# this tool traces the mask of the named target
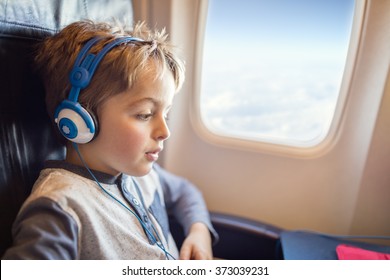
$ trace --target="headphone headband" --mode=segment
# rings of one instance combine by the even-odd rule
[[[103,49],[97,54],[88,53],[95,44],[103,39],[102,37],[95,37],[89,40],[82,49],[77,57],[75,62],[73,68],[70,73],[69,77],[72,87],[68,99],[74,102],[77,102],[80,90],[86,88],[89,84],[99,64],[106,54],[112,49],[120,44],[135,41],[139,42],[144,40],[138,38],[129,36],[127,37],[120,37],[105,45]]]

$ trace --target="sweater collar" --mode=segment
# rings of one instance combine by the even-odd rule
[[[45,163],[45,168],[54,168],[63,169],[69,171],[86,178],[91,180],[95,180],[84,166],[80,166],[67,162],[63,160],[50,160],[46,162]],[[106,173],[91,169],[91,170],[93,174],[99,182],[106,184],[115,184],[115,182],[121,175],[121,174],[117,176],[111,175]]]

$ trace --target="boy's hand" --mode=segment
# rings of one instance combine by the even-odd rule
[[[199,223],[194,223],[191,227],[188,235],[184,241],[180,251],[180,260],[210,260],[213,258],[211,244],[211,238],[210,233],[206,225],[202,223],[198,222]]]

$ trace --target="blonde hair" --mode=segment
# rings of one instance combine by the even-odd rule
[[[77,56],[84,44],[91,39],[98,36],[104,38],[92,47],[91,52],[96,54],[108,43],[122,36],[131,36],[145,40],[141,42],[132,42],[121,44],[109,51],[100,63],[88,87],[82,90],[79,97],[79,103],[88,110],[96,115],[99,107],[109,97],[129,89],[133,86],[142,73],[148,73],[156,75],[156,79],[161,78],[168,69],[173,75],[177,92],[180,88],[184,80],[184,63],[175,55],[173,46],[167,40],[168,35],[164,31],[152,31],[143,23],[136,24],[133,30],[129,30],[117,22],[107,23],[97,23],[87,20],[72,23],[55,35],[44,40],[38,47],[35,59],[36,66],[43,79],[46,92],[46,106],[49,114],[52,118],[56,108],[60,102],[68,97],[71,87],[69,79],[69,74],[72,69]],[[156,65],[155,71],[150,71],[151,65]]]

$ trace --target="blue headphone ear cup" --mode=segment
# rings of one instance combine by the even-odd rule
[[[93,140],[96,134],[96,124],[92,115],[84,108],[77,102],[73,102],[69,100],[65,100],[57,107],[54,119],[59,129],[61,134],[67,139],[72,142],[80,144],[84,144],[89,142]]]

